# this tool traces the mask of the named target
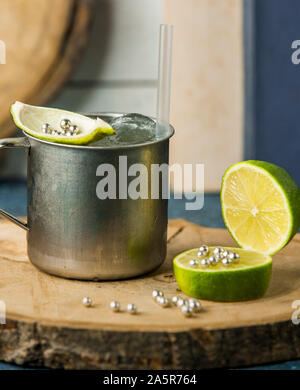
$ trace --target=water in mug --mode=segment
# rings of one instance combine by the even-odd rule
[[[104,120],[110,124],[113,128],[115,130],[116,134],[106,137],[101,140],[94,143],[90,144],[90,146],[104,146],[102,147],[123,146],[132,145],[146,143],[164,138],[165,138],[166,134],[159,136],[156,135],[156,124],[154,120],[146,116],[139,114],[133,113],[131,114],[121,115],[121,116],[110,118],[105,117]]]

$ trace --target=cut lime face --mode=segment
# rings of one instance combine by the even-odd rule
[[[270,163],[252,160],[239,163],[234,165],[227,170],[223,177],[221,193],[221,202],[224,221],[230,233],[239,246],[266,254],[274,254],[286,245],[292,238],[299,228],[300,220],[300,192],[298,187],[289,174],[282,168]]]
[[[52,142],[79,145],[85,145],[99,140],[107,136],[115,133],[112,127],[107,123],[99,118],[93,119],[76,113],[54,108],[32,106],[20,102],[16,102],[11,105],[11,114],[16,125],[25,132],[34,137]],[[68,130],[63,131],[61,127],[61,120],[68,119],[72,125],[76,125],[79,133],[71,135]],[[44,133],[42,128],[44,124],[49,124],[49,129],[55,131],[55,134],[48,133]]]
[[[271,275],[272,265],[272,261],[271,256],[239,248],[224,247],[224,249],[238,253],[240,257],[239,263],[228,266],[224,266],[221,261],[216,266],[204,267],[201,264],[201,259],[197,257],[198,248],[192,249],[184,252],[175,257],[173,262],[174,272],[179,288],[186,294],[192,297],[216,301],[239,301],[255,299],[262,297],[268,289]],[[190,266],[190,260],[198,260],[198,265],[194,266]],[[209,252],[212,253],[215,247],[209,247]]]

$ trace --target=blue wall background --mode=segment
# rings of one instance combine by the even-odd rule
[[[294,178],[300,187],[300,171],[299,167],[300,159],[300,66],[292,63],[291,56],[294,51],[291,47],[292,42],[300,38],[300,0],[246,0],[245,13],[246,70],[246,139],[245,152],[246,158],[254,158],[269,161],[285,167]]]

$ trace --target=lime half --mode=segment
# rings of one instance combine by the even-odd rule
[[[245,249],[251,249],[266,254],[274,254],[286,245],[292,238],[299,228],[300,220],[300,192],[298,187],[291,177],[283,168],[267,162],[250,160],[233,165],[226,171],[223,177],[221,193],[221,202],[224,221],[229,231],[237,244]]]
[[[187,295],[197,298],[218,301],[239,301],[255,299],[262,297],[265,293],[269,285],[272,267],[272,261],[271,256],[239,248],[229,248],[228,246],[227,250],[237,252],[240,256],[239,263],[228,266],[224,266],[221,262],[215,266],[203,267],[200,262],[201,259],[197,258],[198,248],[192,249],[184,252],[175,257],[173,262],[174,272],[179,288]],[[199,264],[195,266],[190,266],[190,260],[197,259]],[[215,247],[209,247],[211,253]]]
[[[75,113],[59,109],[44,107],[31,106],[20,102],[16,102],[11,105],[11,114],[16,125],[21,129],[30,135],[37,138],[47,140],[52,142],[79,145],[83,145],[100,140],[106,136],[111,135],[115,133],[112,127],[107,123],[99,118],[94,119]],[[76,125],[78,129],[78,134],[71,135],[68,131],[63,132],[60,126],[62,119],[68,119],[72,125]],[[45,124],[49,124],[49,128],[51,132],[44,133],[41,127]],[[51,134],[54,130],[55,134]]]

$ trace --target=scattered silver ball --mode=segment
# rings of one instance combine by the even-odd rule
[[[152,297],[155,301],[157,298],[158,297],[163,297],[164,295],[164,293],[162,291],[158,290],[153,290],[152,293]]]
[[[214,255],[218,255],[222,256],[223,252],[224,252],[223,248],[219,247],[215,247],[213,251]]]
[[[210,265],[211,264],[209,259],[207,258],[205,258],[201,260],[201,266],[204,267],[209,267]]]
[[[84,297],[82,301],[83,305],[87,307],[91,307],[93,303],[91,298],[89,297]]]
[[[234,263],[238,263],[240,258],[240,255],[239,254],[235,252],[231,252],[230,254],[229,252],[228,259],[229,259]]]
[[[42,126],[42,132],[44,133],[48,133],[50,129],[50,125],[48,123],[44,123]]]
[[[186,299],[180,298],[179,298],[177,302],[177,307],[187,306],[188,305],[188,301]]]
[[[168,299],[164,297],[160,297],[159,302],[160,305],[164,308],[166,308],[170,306],[170,303]]]
[[[127,307],[127,311],[131,314],[136,314],[137,312],[137,308],[135,304],[128,304]]]
[[[178,295],[177,296],[173,296],[171,300],[173,305],[177,306],[178,301],[180,298]]]
[[[197,300],[193,298],[191,299],[189,299],[189,306],[192,310],[192,311],[196,313],[200,311],[201,309],[201,303]]]
[[[60,122],[60,127],[64,130],[68,130],[71,124],[71,121],[68,119],[62,119]]]
[[[193,267],[197,266],[199,264],[197,260],[193,259],[189,261],[189,265]]]
[[[222,263],[224,266],[228,266],[232,265],[232,260],[227,257],[222,259]]]
[[[66,131],[64,130],[62,130],[61,133],[61,135],[64,135],[62,136],[66,135]]]
[[[210,264],[210,265],[215,266],[218,264],[221,259],[219,255],[213,255],[215,256],[210,256],[208,260],[209,260]]]
[[[223,258],[229,257],[227,256],[231,253],[227,250],[224,250],[222,254]]]
[[[110,303],[110,307],[113,311],[114,312],[119,312],[120,310],[120,303],[117,301],[111,301]]]
[[[181,308],[181,310],[182,314],[186,317],[191,317],[193,313],[193,310],[187,305],[183,305]]]
[[[68,130],[66,133],[66,136],[71,136],[72,135]]]

